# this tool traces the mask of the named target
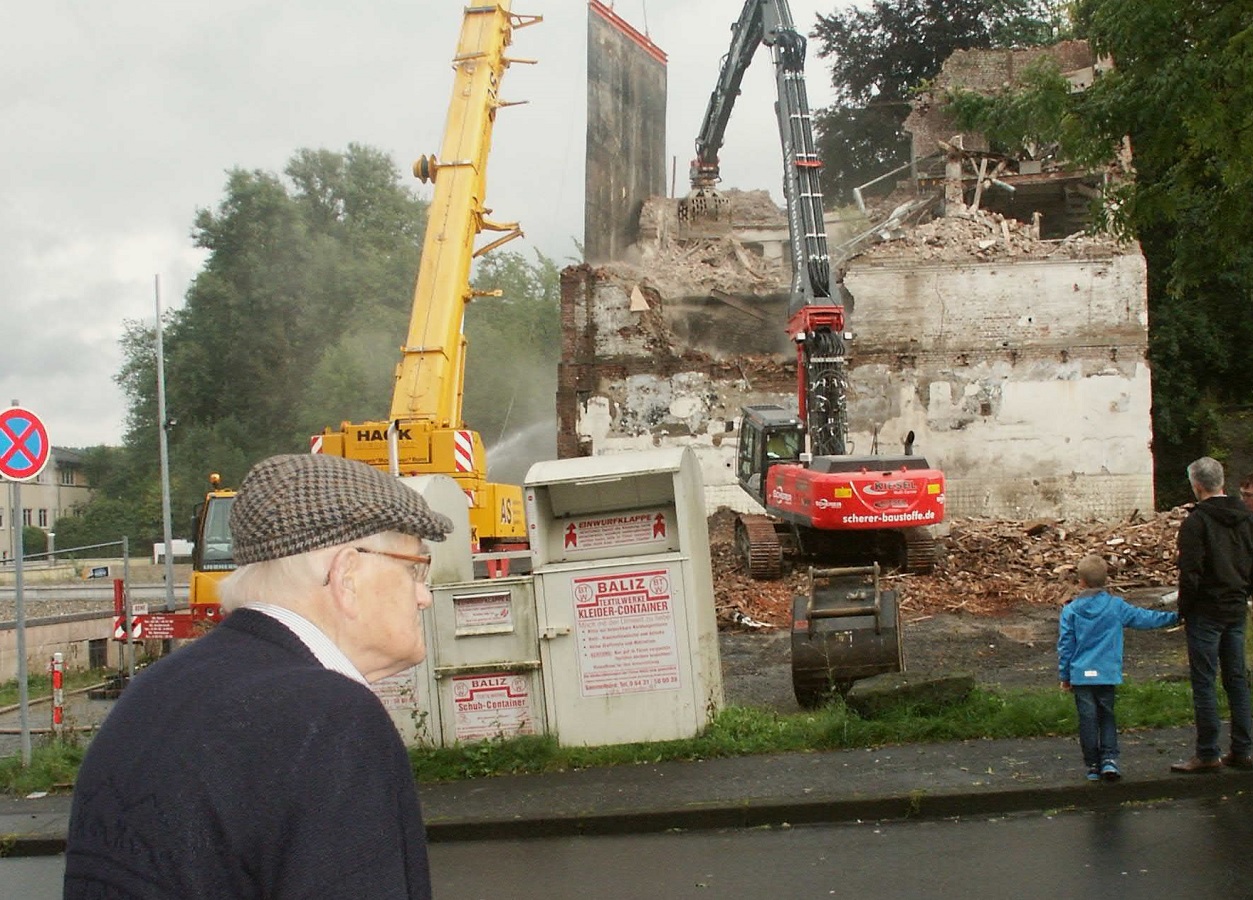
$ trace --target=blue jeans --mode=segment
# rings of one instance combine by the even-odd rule
[[[1250,692],[1245,655],[1245,621],[1229,624],[1192,613],[1186,620],[1185,625],[1196,728],[1196,755],[1206,761],[1222,756],[1219,743],[1220,722],[1215,680],[1219,671],[1231,714],[1231,753],[1248,757],[1253,751]]]
[[[1090,768],[1106,762],[1116,762],[1119,756],[1117,728],[1114,710],[1116,694],[1116,686],[1111,684],[1072,684],[1072,690],[1078,715],[1079,739],[1085,764]]]

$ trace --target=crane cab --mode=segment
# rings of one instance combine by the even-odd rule
[[[192,559],[192,570],[189,591],[189,605],[193,619],[215,622],[222,617],[216,585],[237,567],[233,555],[233,546],[229,523],[229,516],[237,491],[220,488],[220,477],[215,473],[210,476],[210,489],[206,494],[204,502],[198,505],[195,518],[195,541]]]

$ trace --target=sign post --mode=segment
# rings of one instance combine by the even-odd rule
[[[48,462],[51,449],[45,425],[35,414],[23,408],[14,400],[11,407],[0,412],[0,478],[9,482],[12,501],[11,517],[15,568],[16,632],[22,765],[29,768],[31,760],[31,738],[29,718],[28,669],[26,654],[23,570],[24,544],[22,529],[25,523],[22,513],[20,483],[36,479]]]

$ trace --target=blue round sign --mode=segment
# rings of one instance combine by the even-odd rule
[[[42,421],[33,413],[21,407],[11,407],[0,411],[0,477],[13,481],[23,482],[35,479],[47,464],[51,448],[46,429]]]

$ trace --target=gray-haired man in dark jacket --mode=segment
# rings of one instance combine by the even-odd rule
[[[229,515],[237,570],[218,588],[227,617],[209,633],[154,664],[134,679],[87,750],[75,787],[66,848],[64,899],[137,898],[152,900],[311,898],[326,900],[430,900],[431,889],[425,830],[410,759],[391,717],[368,685],[420,663],[427,655],[421,612],[433,602],[427,581],[431,560],[427,541],[442,541],[453,525],[398,479],[353,460],[318,454],[291,454],[263,459],[245,477]]]
[[[1180,527],[1178,538],[1178,610],[1185,624],[1196,727],[1196,756],[1171,766],[1172,771],[1187,773],[1215,772],[1226,766],[1253,770],[1253,730],[1245,648],[1245,632],[1250,591],[1253,586],[1253,513],[1239,500],[1224,494],[1224,474],[1222,464],[1205,456],[1190,464],[1186,472],[1198,503]],[[1231,712],[1230,752],[1222,757],[1219,743],[1220,721],[1214,680],[1219,671]]]

